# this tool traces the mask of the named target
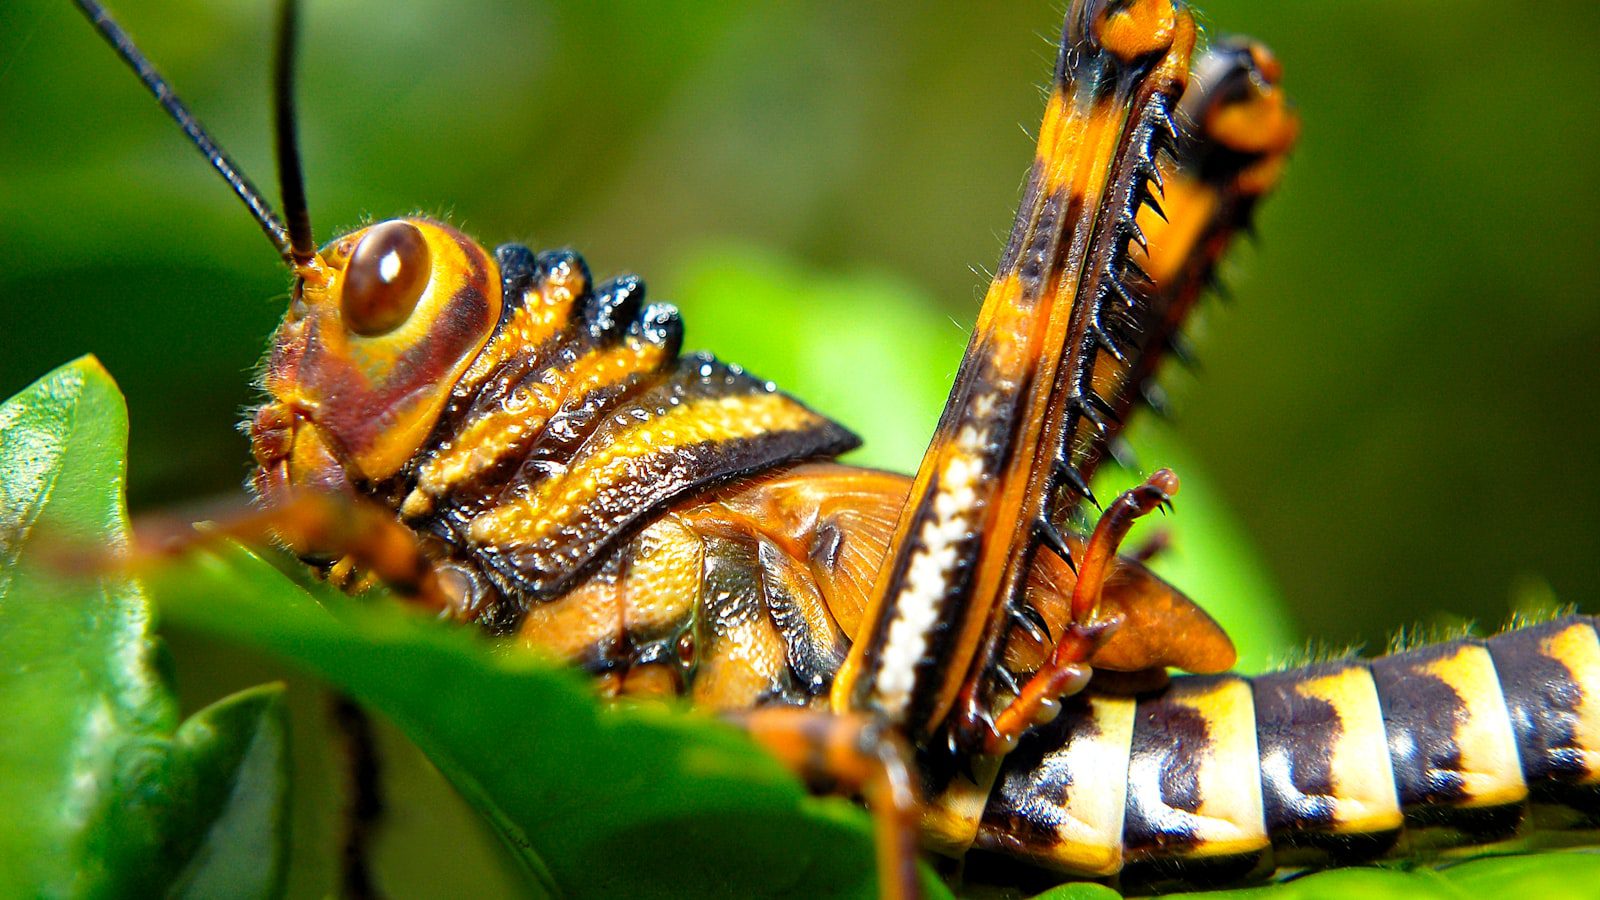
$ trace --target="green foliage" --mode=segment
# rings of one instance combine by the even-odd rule
[[[174,757],[195,770],[191,785],[196,809],[210,811],[209,819],[193,818],[184,824],[186,842],[198,842],[181,871],[171,879],[170,893],[183,897],[271,897],[282,893],[288,859],[286,826],[287,798],[289,787],[286,724],[279,686],[270,685],[234,694],[195,714],[181,725],[175,736]]]
[[[966,332],[948,320],[928,314],[929,300],[912,283],[877,272],[827,273],[749,245],[724,242],[694,249],[678,278],[686,311],[686,346],[711,349],[722,358],[739,362],[857,432],[864,444],[848,461],[902,472],[914,472],[930,439],[966,341]],[[774,331],[790,338],[775,341]]]
[[[203,888],[225,882],[238,896],[271,896],[282,882],[285,838],[282,827],[286,789],[283,709],[275,686],[227,698],[178,726],[176,705],[161,676],[144,596],[136,583],[111,575],[68,577],[69,553],[98,554],[127,540],[121,492],[127,426],[120,396],[99,364],[89,359],[57,370],[0,408],[0,706],[7,718],[0,749],[0,896],[90,896],[145,893],[171,883]]]

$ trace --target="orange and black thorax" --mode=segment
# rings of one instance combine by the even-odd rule
[[[335,491],[383,505],[422,540],[452,597],[449,613],[581,665],[611,680],[617,691],[685,693],[709,709],[744,709],[772,702],[813,705],[824,701],[861,625],[865,602],[911,482],[902,476],[821,462],[855,446],[854,435],[765,382],[705,354],[680,355],[683,329],[676,308],[646,301],[643,283],[630,275],[595,285],[578,254],[505,245],[491,256],[454,230],[427,220],[403,219],[373,226],[331,243],[295,288],[295,306],[276,337],[264,380],[271,398],[250,424],[258,465],[254,486],[271,503],[301,491]],[[1074,576],[1060,556],[1041,556],[1005,644],[1009,668],[1023,673],[1036,664],[1059,629]],[[1183,666],[1228,645],[1219,629],[1180,595],[1133,565],[1106,602],[1154,598],[1172,621],[1206,636],[1164,661]],[[1101,660],[1115,663],[1115,641]]]

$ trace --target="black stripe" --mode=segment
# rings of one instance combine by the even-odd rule
[[[756,561],[760,567],[759,581],[769,620],[785,643],[790,671],[798,687],[806,691],[810,698],[824,696],[831,687],[834,675],[844,659],[845,643],[834,643],[833,636],[825,629],[813,629],[801,606],[802,600],[794,596],[792,589],[795,585],[812,592],[809,602],[824,605],[810,571],[797,570],[798,560],[788,557],[784,551],[764,538],[758,539]]]
[[[1032,228],[1031,241],[1021,249],[1018,272],[1020,292],[1019,306],[1031,309],[1043,295],[1048,283],[1060,269],[1061,258],[1056,249],[1063,237],[1062,228],[1078,219],[1085,204],[1085,198],[1064,187],[1054,191],[1044,200],[1037,222]]]
[[[1417,807],[1446,806],[1469,800],[1458,772],[1461,764],[1460,751],[1455,741],[1456,726],[1467,717],[1467,708],[1453,686],[1423,669],[1429,664],[1457,653],[1464,641],[1427,646],[1372,661],[1371,666],[1380,700],[1400,804],[1409,813]]]
[[[627,478],[602,485],[571,521],[534,543],[510,547],[478,547],[475,558],[504,592],[522,603],[558,596],[608,552],[649,521],[652,513],[668,503],[680,501],[728,480],[804,459],[833,456],[858,446],[860,440],[839,425],[819,417],[811,427],[673,447],[637,457]],[[596,435],[614,430],[623,433],[637,423],[667,415],[674,405],[727,396],[758,396],[769,393],[762,383],[736,367],[722,364],[709,355],[697,354],[680,358],[670,376],[621,407],[606,411]],[[534,453],[522,466],[502,502],[514,502],[522,491],[538,490],[550,461]],[[464,535],[471,522],[457,522],[457,532]]]
[[[1204,713],[1178,701],[1184,692],[1182,688],[1213,679],[1183,679],[1161,694],[1138,701],[1130,755],[1128,792],[1124,839],[1128,857],[1180,855],[1202,843],[1185,817],[1171,815],[1173,810],[1195,813],[1201,804],[1200,760],[1212,749],[1208,722]],[[1132,776],[1140,771],[1157,773],[1154,784]]]
[[[1600,786],[1575,784],[1588,773],[1576,734],[1578,710],[1584,698],[1584,688],[1565,661],[1546,654],[1541,646],[1546,640],[1573,626],[1594,627],[1591,618],[1571,616],[1495,636],[1486,643],[1498,673],[1516,738],[1524,776],[1536,799],[1568,805],[1590,813],[1600,812]]]
[[[1353,665],[1329,664],[1264,675],[1253,680],[1258,746],[1262,762],[1262,781],[1265,818],[1269,834],[1292,837],[1296,832],[1329,828],[1336,822],[1332,780],[1332,755],[1345,731],[1338,708],[1324,699],[1302,695],[1297,689],[1303,682],[1335,674]]]
[[[1044,188],[1044,163],[1036,157],[1030,168],[1023,195],[1018,207],[1019,215],[1001,257],[996,274],[996,279],[1004,278],[1016,272],[1023,254],[1023,239],[1029,233],[1027,211],[1032,210],[1040,201],[1040,196]]]

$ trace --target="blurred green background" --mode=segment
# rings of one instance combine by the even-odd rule
[[[653,2],[309,2],[306,11],[299,100],[313,218],[321,238],[365,219],[415,211],[446,216],[490,245],[507,240],[582,249],[599,277],[632,270],[685,310],[690,343],[752,367],[868,435],[876,464],[913,468],[958,355],[1015,205],[1064,4]],[[1278,51],[1306,124],[1284,188],[1260,217],[1260,246],[1240,248],[1224,270],[1237,301],[1210,305],[1196,328],[1202,371],[1172,376],[1183,455],[1227,505],[1307,636],[1379,646],[1394,628],[1445,613],[1498,623],[1517,595],[1548,593],[1596,612],[1600,567],[1600,290],[1593,212],[1600,200],[1600,108],[1594,99],[1600,8],[1590,0],[1540,3],[1534,12],[1484,0],[1214,0],[1203,5],[1208,29],[1253,33]],[[235,491],[247,470],[247,444],[232,428],[252,396],[249,376],[285,303],[286,277],[252,223],[65,0],[0,1],[0,396],[84,351],[99,354],[129,396],[133,427],[130,493],[136,510]],[[271,183],[268,78],[272,8],[266,0],[120,0],[113,9],[246,170]],[[200,646],[183,651],[192,670],[239,665],[231,652]]]

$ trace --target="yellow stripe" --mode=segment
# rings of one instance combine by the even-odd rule
[[[1333,833],[1368,834],[1398,829],[1403,822],[1379,699],[1372,676],[1364,666],[1350,666],[1334,674],[1299,683],[1295,689],[1301,696],[1321,700],[1331,705],[1339,716],[1341,730],[1334,747],[1330,747],[1330,790],[1334,808]]]
[[[1055,828],[1061,842],[1050,849],[1050,860],[1059,867],[1090,876],[1114,875],[1122,866],[1124,821],[1127,805],[1127,764],[1137,707],[1133,699],[1097,695],[1090,699],[1092,728],[1075,734],[1064,748],[1051,755],[1045,765],[1075,774],[1060,803],[1061,816]]]
[[[1457,722],[1453,737],[1460,753],[1460,764],[1457,771],[1467,798],[1458,805],[1463,808],[1489,807],[1519,802],[1526,798],[1528,789],[1523,779],[1515,738],[1498,678],[1487,648],[1474,644],[1464,644],[1455,654],[1437,659],[1421,668],[1451,687],[1460,699],[1466,717]]]
[[[681,404],[615,435],[573,459],[565,476],[546,481],[531,493],[479,516],[470,524],[469,537],[475,545],[507,548],[533,543],[582,515],[602,488],[629,480],[640,459],[699,444],[722,442],[814,428],[823,420],[781,393],[723,396]]]
[[[574,274],[570,280],[551,280],[534,286],[524,305],[517,309],[478,357],[462,379],[463,384],[476,386],[515,354],[540,345],[562,330],[570,323],[572,307],[578,292],[584,288],[581,278]],[[519,298],[505,298],[506,303],[514,302]]]
[[[630,376],[656,369],[665,358],[662,346],[630,341],[621,346],[591,351],[572,363],[569,369],[550,369],[541,377],[516,389],[499,408],[472,421],[421,468],[417,485],[430,496],[443,496],[458,484],[475,477],[536,439],[550,418],[571,400],[626,381]]]
[[[1211,750],[1200,757],[1199,790],[1201,801],[1195,815],[1194,830],[1200,844],[1186,855],[1196,858],[1241,855],[1262,851],[1269,845],[1259,775],[1259,762],[1252,688],[1243,678],[1224,678],[1206,692],[1186,697],[1184,702],[1205,717]]]

